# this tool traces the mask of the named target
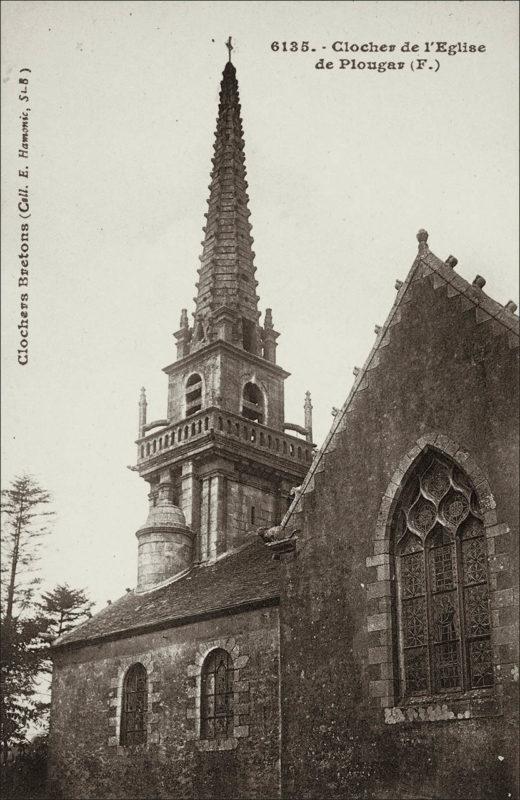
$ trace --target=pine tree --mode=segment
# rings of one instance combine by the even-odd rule
[[[42,636],[47,625],[45,620],[34,613],[34,593],[40,581],[36,574],[41,538],[50,531],[45,523],[53,514],[47,507],[52,498],[30,475],[23,475],[14,479],[9,487],[1,492],[2,529],[1,534],[2,560],[1,633],[2,643],[0,665],[1,690],[0,695],[0,733],[3,761],[6,757],[11,743],[23,741],[27,725],[38,716],[38,706],[33,696],[35,683],[45,652]]]
[[[43,594],[42,599],[38,606],[47,622],[47,637],[54,638],[61,636],[74,628],[82,618],[88,618],[93,604],[87,596],[85,591],[71,588],[66,584],[56,586],[53,591]]]
[[[14,479],[9,488],[2,490],[1,495],[2,530],[1,534],[2,554],[2,586],[1,607],[3,623],[9,624],[14,617],[18,617],[29,607],[40,579],[35,576],[41,542],[41,537],[50,532],[44,522],[55,514],[44,509],[51,501],[51,495],[39,486],[35,479],[28,475],[23,475]]]
[[[52,671],[52,662],[50,656],[50,643],[58,637],[68,632],[85,619],[91,617],[91,609],[94,604],[89,599],[84,590],[70,588],[66,582],[62,585],[57,585],[54,590],[43,594],[37,605],[40,615],[39,620],[40,638],[46,643],[40,651],[39,679],[34,689],[39,690],[40,696],[49,698],[35,703],[38,713],[39,726],[45,728],[48,723],[50,707],[50,675]]]

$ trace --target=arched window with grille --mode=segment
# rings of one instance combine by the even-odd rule
[[[128,670],[125,676],[123,685],[121,715],[120,744],[126,746],[146,743],[147,737],[148,684],[147,672],[142,663],[135,663]]]
[[[215,649],[209,653],[202,666],[201,679],[201,739],[219,739],[232,738],[234,731],[234,673],[233,664],[230,654],[222,649]]]
[[[186,383],[186,392],[185,396],[186,406],[186,418],[200,411],[202,407],[202,380],[200,375],[194,372],[188,379]]]
[[[427,453],[419,462],[407,480],[397,507],[394,522],[394,540],[401,696],[408,697],[483,688],[493,685],[493,662],[491,649],[486,537],[476,494],[468,478],[456,464],[446,457],[437,453]]]
[[[241,415],[249,419],[261,423],[259,424],[264,424],[264,397],[260,388],[256,384],[249,382],[245,384],[243,390]]]

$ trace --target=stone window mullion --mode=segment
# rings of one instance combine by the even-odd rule
[[[455,541],[455,561],[458,597],[461,663],[461,678],[463,691],[466,691],[471,688],[470,655],[466,631],[465,594],[465,588],[464,573],[462,557],[462,545],[460,536],[457,535]]]
[[[433,625],[434,625],[433,618],[431,584],[429,556],[429,548],[423,546],[424,583],[427,632],[427,678],[428,692],[432,693],[434,690],[434,664]]]

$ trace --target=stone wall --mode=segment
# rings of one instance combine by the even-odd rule
[[[284,416],[284,379],[272,371],[269,362],[265,363],[260,360],[249,361],[243,358],[243,354],[239,352],[235,353],[227,352],[222,353],[220,377],[221,382],[220,387],[222,397],[221,408],[237,414],[241,414],[241,402],[243,388],[247,382],[253,382],[261,389],[264,399],[264,417],[263,424],[275,429],[283,430]]]
[[[275,798],[279,796],[280,757],[279,714],[279,640],[278,609],[271,607],[67,651],[56,654],[53,677],[50,746],[51,757],[49,796],[69,800],[109,798]],[[199,714],[200,669],[205,656],[215,647],[223,647],[231,653],[235,670],[236,709],[234,735],[220,745],[200,739]],[[119,727],[123,678],[129,666],[140,661],[148,671],[148,743],[124,748],[119,743]]]
[[[200,509],[198,515],[200,522],[200,533],[198,539],[197,558],[203,561],[214,558],[245,543],[247,536],[252,535],[258,527],[267,527],[280,521],[285,509],[286,500],[269,482],[252,475],[241,474],[239,480],[236,475],[220,463],[220,469],[216,468],[214,463],[211,470],[200,479]]]
[[[228,481],[227,514],[227,535],[231,541],[240,542],[246,534],[258,527],[268,527],[280,521],[275,518],[278,499],[274,492],[269,492],[268,488],[263,488],[234,481]]]
[[[285,562],[281,611],[282,715],[282,791],[287,798],[506,798],[517,797],[516,750],[518,655],[518,340],[507,328],[480,312],[419,262],[412,281],[402,289],[402,300],[365,375],[359,375],[359,385],[312,483],[290,525],[300,528],[296,558]],[[420,453],[429,447],[453,457],[473,480],[484,514],[487,540],[495,685],[492,689],[425,698],[423,703],[409,705],[399,695],[392,590],[394,578],[388,523],[403,477]]]

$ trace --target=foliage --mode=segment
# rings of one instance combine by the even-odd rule
[[[32,609],[35,591],[40,579],[35,575],[42,537],[50,531],[44,523],[54,513],[46,509],[51,500],[50,494],[39,486],[35,479],[28,475],[22,475],[14,479],[9,487],[1,492],[2,532],[2,570],[1,627],[2,645],[0,663],[0,731],[3,761],[7,760],[9,749],[14,743],[24,741],[26,728],[38,716],[39,706],[34,694],[35,682],[39,672],[45,648],[42,638],[48,625],[47,621]]]
[[[50,704],[38,701],[39,680],[47,687],[50,669],[49,642],[72,629],[83,618],[90,616],[91,603],[84,590],[71,588],[66,584],[60,584],[36,600],[35,593],[40,581],[37,572],[42,537],[50,531],[45,524],[54,513],[46,509],[52,498],[31,476],[23,475],[14,479],[9,487],[2,491],[2,553],[3,591],[1,601],[1,630],[0,681],[1,685],[0,712],[2,759],[5,766],[13,752],[26,745],[25,734],[30,723],[44,723]]]
[[[47,637],[55,638],[68,632],[74,628],[82,618],[88,618],[93,604],[88,598],[84,590],[70,588],[67,583],[61,585],[57,585],[54,590],[43,594],[38,606],[47,622]]]
[[[47,766],[47,736],[37,736],[29,743],[21,746],[12,751],[10,761],[3,766],[1,774],[1,788],[3,800],[49,800],[46,790]]]
[[[41,538],[50,531],[45,524],[46,519],[53,516],[53,512],[44,509],[51,501],[51,495],[39,486],[35,479],[28,475],[23,475],[15,478],[7,489],[2,490],[0,508],[2,516],[1,542],[2,546],[2,586],[1,605],[2,619],[9,621],[27,610],[34,598],[34,592],[40,581],[36,574]]]
[[[39,704],[34,695],[35,682],[40,670],[44,649],[41,639],[42,627],[46,623],[40,619],[27,619],[13,618],[9,620],[2,619],[1,624],[2,645],[0,659],[1,687],[0,717],[3,757],[5,761],[10,746],[25,741],[25,732],[29,723],[35,721],[39,714]]]

